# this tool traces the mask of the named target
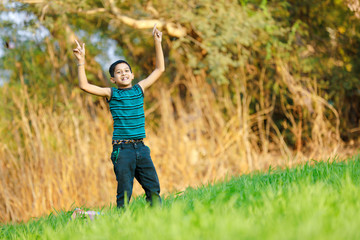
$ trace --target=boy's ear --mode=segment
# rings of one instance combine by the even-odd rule
[[[110,77],[110,81],[113,83],[115,83],[115,81],[113,77]]]

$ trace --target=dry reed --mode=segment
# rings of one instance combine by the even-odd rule
[[[104,99],[94,105],[92,97],[75,89],[70,95],[60,86],[62,93],[58,103],[41,104],[35,99],[30,97],[26,86],[20,90],[21,94],[14,95],[10,98],[18,114],[8,120],[2,130],[7,132],[9,139],[0,143],[0,222],[28,220],[29,218],[49,213],[53,209],[69,209],[74,205],[101,206],[115,203],[116,183],[110,159],[111,147],[112,122],[111,115]],[[153,107],[146,109],[147,121],[147,133],[146,144],[150,146],[153,159],[158,171],[163,193],[176,190],[180,191],[189,186],[193,186],[223,178],[227,175],[236,175],[266,168],[270,165],[291,165],[307,159],[299,146],[295,152],[286,144],[282,134],[272,119],[275,99],[262,97],[255,114],[249,114],[250,98],[247,94],[245,73],[241,76],[242,81],[232,81],[236,92],[233,97],[225,91],[214,92],[212,86],[204,83],[204,77],[200,75],[195,76],[189,73],[187,82],[177,78],[171,87],[167,88],[157,85],[158,89]],[[279,63],[283,84],[287,85],[293,96],[299,99],[298,103],[300,107],[312,107],[314,118],[311,118],[313,142],[322,151],[311,151],[312,157],[330,153],[325,151],[325,146],[329,144],[331,151],[339,145],[338,122],[334,127],[324,114],[325,107],[332,108],[318,96],[313,88],[305,88],[290,75],[284,64]],[[302,130],[291,109],[283,108],[292,125],[290,128],[295,136],[301,135]],[[180,84],[187,89],[185,97],[176,92]],[[259,83],[260,94],[264,95],[263,80],[264,74],[262,74]],[[141,188],[137,183],[134,188],[134,194],[142,194]],[[151,116],[155,111],[160,117],[155,124]],[[331,109],[336,117],[336,109]]]

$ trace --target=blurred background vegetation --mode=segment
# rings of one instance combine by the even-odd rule
[[[359,142],[360,124],[360,17],[359,0],[341,0],[305,1],[285,0],[272,1],[260,0],[152,0],[92,0],[70,1],[23,0],[19,1],[2,1],[0,17],[2,53],[0,58],[1,76],[0,128],[2,139],[0,157],[4,171],[0,205],[7,214],[2,220],[20,219],[9,193],[16,192],[12,181],[30,181],[16,177],[16,171],[24,170],[21,162],[32,162],[34,169],[50,160],[73,161],[83,166],[83,158],[95,161],[100,158],[107,163],[110,151],[111,121],[104,99],[88,96],[78,89],[77,69],[72,52],[75,38],[86,43],[86,69],[89,82],[103,86],[111,86],[107,70],[110,64],[122,57],[131,63],[137,81],[149,75],[155,66],[154,49],[151,31],[155,22],[163,33],[163,45],[166,63],[166,71],[159,81],[145,94],[148,138],[165,190],[180,189],[188,185],[241,172],[267,168],[270,164],[297,163],[305,158],[322,157],[337,153],[342,146],[355,146]],[[96,203],[109,201],[108,195],[98,197],[75,194],[77,190],[84,192],[81,180],[64,180],[62,173],[53,172],[53,178],[61,178],[69,191],[67,196],[57,182],[43,190],[55,199],[58,195],[70,197],[62,202],[45,200],[32,215],[38,214],[56,206],[64,207],[72,201]],[[89,151],[100,151],[99,157],[80,149],[83,142],[90,144]],[[28,194],[37,202],[30,185]],[[105,143],[97,144],[99,133]],[[104,176],[100,169],[94,176]],[[106,171],[112,172],[108,165]],[[40,178],[33,181],[45,181]]]
[[[214,91],[221,89],[234,96],[233,81],[239,82],[243,81],[241,74],[246,74],[246,90],[251,97],[250,111],[255,112],[263,97],[276,98],[276,106],[280,106],[280,94],[284,97],[285,105],[297,106],[296,101],[291,101],[287,95],[289,91],[288,86],[279,80],[278,59],[286,65],[289,72],[298,82],[307,81],[316,88],[316,93],[323,98],[337,110],[341,121],[340,131],[342,139],[346,141],[357,136],[359,132],[360,106],[360,87],[359,38],[359,20],[351,9],[351,2],[330,0],[314,2],[310,1],[229,1],[220,1],[214,2],[209,0],[187,1],[116,1],[112,0],[94,1],[52,1],[30,0],[28,1],[11,1],[2,4],[1,33],[3,52],[1,59],[2,71],[6,70],[7,76],[2,74],[2,80],[7,82],[9,86],[19,86],[22,78],[26,85],[30,86],[29,91],[40,99],[46,101],[57,96],[58,84],[63,84],[69,91],[77,86],[77,74],[72,53],[74,37],[87,44],[88,78],[92,83],[110,87],[107,70],[109,63],[116,60],[116,55],[125,58],[133,64],[137,78],[142,79],[150,73],[154,66],[154,55],[152,39],[149,34],[153,22],[157,22],[165,35],[164,42],[167,70],[162,80],[168,86],[178,79],[188,80],[188,74],[204,77],[204,84],[211,84]],[[287,119],[280,107],[274,107],[277,126]],[[14,16],[24,21],[20,24],[7,17],[10,12],[22,13]],[[265,96],[260,96],[259,79],[263,80]],[[173,28],[184,31],[186,34],[175,35]],[[179,85],[179,91],[187,91]],[[290,134],[286,140],[292,142]],[[109,50],[114,52],[109,58]]]

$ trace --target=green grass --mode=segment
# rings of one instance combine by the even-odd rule
[[[23,224],[9,224],[1,226],[0,239],[360,239],[360,155],[356,155],[344,162],[335,161],[307,164],[290,169],[280,170],[270,170],[265,173],[256,173],[232,178],[222,182],[205,185],[196,189],[188,188],[185,192],[171,195],[164,199],[162,207],[149,208],[142,196],[135,199],[124,211],[120,211],[113,207],[106,207],[100,210],[103,214],[92,222],[85,219],[69,220],[71,212],[61,211],[42,218],[35,219]]]

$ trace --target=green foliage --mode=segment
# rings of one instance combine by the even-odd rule
[[[324,97],[336,107],[342,115],[342,124],[348,128],[357,126],[360,116],[359,107],[360,94],[357,90],[360,86],[359,58],[360,32],[359,21],[350,10],[344,1],[334,1],[330,0],[322,1],[283,1],[270,3],[271,7],[285,6],[281,10],[273,11],[274,18],[283,19],[290,24],[297,22],[301,22],[304,34],[296,36],[298,44],[305,47],[302,55],[299,59],[301,64],[295,71],[299,71],[304,76],[309,76],[317,79],[320,88],[325,91]],[[347,138],[348,136],[345,132],[343,137]]]
[[[1,225],[0,239],[100,239],[110,239],[114,238],[135,239],[149,238],[164,239],[235,239],[239,237],[253,239],[355,239],[359,238],[358,226],[360,220],[356,210],[360,207],[358,199],[360,195],[359,187],[360,163],[359,154],[344,162],[334,160],[326,162],[310,162],[302,166],[290,169],[269,169],[268,172],[234,177],[226,181],[210,184],[197,188],[188,188],[183,192],[171,194],[165,198],[161,208],[150,208],[146,203],[144,197],[139,197],[130,203],[125,210],[118,210],[113,206],[97,209],[103,213],[93,221],[85,219],[69,220],[71,212],[63,210],[38,219],[34,219],[26,223]]]
[[[279,45],[280,38],[284,38],[288,30],[278,25],[266,11],[256,10],[246,6],[242,6],[233,1],[219,1],[215,2],[208,0],[193,1],[181,9],[182,13],[179,21],[185,24],[191,23],[192,31],[191,36],[185,39],[180,39],[173,44],[180,52],[185,54],[192,69],[205,69],[208,73],[212,81],[221,84],[228,84],[232,69],[237,68],[246,64],[260,61],[271,58],[280,49],[274,49],[274,46]]]
[[[348,128],[358,128],[360,116],[360,77],[359,45],[360,46],[359,21],[343,1],[304,1],[286,0],[276,1],[254,0],[239,1],[223,0],[218,1],[204,0],[176,1],[159,0],[155,1],[114,1],[122,15],[137,19],[159,19],[186,27],[187,35],[180,39],[168,36],[164,27],[164,48],[167,70],[161,80],[168,86],[176,79],[189,80],[190,76],[198,75],[217,88],[222,85],[230,84],[225,93],[218,91],[218,96],[230,94],[235,100],[238,88],[252,97],[249,113],[257,113],[256,105],[268,106],[275,97],[275,106],[276,124],[282,133],[289,131],[282,127],[289,120],[281,106],[280,98],[289,110],[297,107],[296,97],[282,81],[279,72],[279,60],[287,66],[289,72],[301,85],[305,90],[311,88],[335,108],[340,113],[342,138],[346,139],[357,135],[349,133]],[[3,42],[16,42],[16,47],[12,49],[5,49],[5,54],[0,60],[3,69],[11,71],[10,84],[17,85],[22,79],[41,99],[50,98],[48,89],[56,89],[57,84],[64,83],[71,89],[77,85],[77,74],[71,50],[75,44],[68,41],[73,34],[87,45],[87,73],[90,82],[98,85],[109,86],[107,67],[93,59],[99,56],[105,57],[108,39],[116,42],[115,56],[127,59],[133,67],[137,79],[144,79],[154,69],[154,52],[151,30],[140,30],[121,23],[114,15],[108,1],[93,1],[89,0],[77,2],[67,1],[51,1],[46,5],[26,4],[17,4],[14,9],[3,8],[7,11],[19,11],[27,13],[31,16],[21,28],[5,20],[1,21]],[[20,30],[27,30],[35,34],[40,25],[49,31],[49,36],[36,40],[22,40]],[[105,9],[106,13],[101,12],[89,14],[83,14],[83,11]],[[259,92],[260,78],[264,86],[264,93]],[[303,124],[311,126],[311,118],[308,117]],[[291,142],[296,142],[289,136],[284,140]],[[149,94],[151,98],[156,90],[150,90]],[[107,64],[118,59],[107,59]],[[311,138],[311,134],[305,133],[305,138]],[[294,122],[299,123],[300,119],[296,117]]]

